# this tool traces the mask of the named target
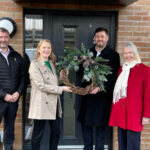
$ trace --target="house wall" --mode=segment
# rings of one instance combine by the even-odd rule
[[[39,3],[34,4],[30,3],[16,3],[12,0],[0,0],[0,18],[3,17],[9,17],[13,19],[14,19],[17,24],[18,28],[17,32],[13,38],[12,39],[10,44],[20,53],[23,54],[23,8],[43,8],[50,9],[73,10],[101,10],[108,11],[115,10],[119,12],[118,18],[117,43],[116,42],[117,47],[117,51],[122,55],[121,53],[123,48],[124,43],[125,43],[129,41],[133,41],[137,46],[139,50],[141,58],[142,58],[142,62],[150,66],[150,11],[150,0],[139,0],[136,2],[130,5],[124,7],[122,6],[118,6],[90,5],[80,5],[58,4],[49,4],[43,3],[39,4]],[[15,139],[14,150],[22,150],[22,97],[20,100],[15,127]],[[144,127],[144,129],[142,133],[142,137],[141,146],[142,150],[146,150],[150,149],[150,124],[149,124]],[[114,141],[113,139],[114,146],[114,150],[117,150],[117,131],[115,127],[114,129]],[[1,128],[2,130],[2,126],[1,124]]]

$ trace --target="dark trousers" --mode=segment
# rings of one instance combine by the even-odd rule
[[[93,127],[91,126],[87,126],[83,124],[81,125],[82,127],[82,132],[84,144],[84,150],[93,150],[93,132],[94,134]],[[105,127],[95,127],[96,131],[95,129],[95,150],[104,150],[105,138],[105,129],[106,131]]]
[[[41,142],[44,132],[44,128],[46,121],[47,120],[34,120],[34,126],[33,131],[31,145],[32,143],[32,150],[40,150],[40,146]],[[60,118],[58,117],[57,116],[56,120],[49,120],[50,130],[49,146],[49,149],[52,150],[57,150],[58,142],[59,142],[60,132]]]
[[[11,150],[13,149],[14,135],[14,128],[16,115],[18,107],[18,101],[13,103],[9,103],[2,101],[0,101],[0,124],[4,115],[4,149],[7,150]]]
[[[136,132],[129,130],[125,130],[121,128],[118,128],[118,138],[119,146],[119,150],[140,150],[140,140],[141,132]]]

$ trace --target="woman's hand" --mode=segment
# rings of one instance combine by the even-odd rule
[[[70,87],[66,86],[62,86],[63,91],[66,92],[72,92]]]
[[[64,70],[61,70],[60,72],[60,76],[59,77],[61,81],[63,77],[63,74]]]
[[[63,70],[63,68],[60,72],[60,77],[59,77],[61,81],[63,79],[63,75],[65,71],[66,71],[67,76],[69,73],[69,71],[68,70]]]
[[[148,124],[149,120],[149,118],[145,117],[143,117],[142,120],[142,125],[144,125]]]

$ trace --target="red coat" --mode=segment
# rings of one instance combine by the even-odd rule
[[[127,97],[119,100],[119,102],[112,104],[111,115],[110,114],[109,126],[115,126],[119,127],[123,129],[126,129],[138,132],[142,131],[143,127],[142,122],[142,117],[146,117],[150,118],[150,68],[145,65],[141,63],[131,69],[130,72],[128,82],[127,93]],[[119,75],[122,70],[122,68],[120,68]]]

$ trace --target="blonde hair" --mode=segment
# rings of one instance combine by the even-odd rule
[[[135,56],[137,63],[141,63],[141,59],[138,52],[137,48],[133,42],[129,42],[125,44],[124,48],[127,47],[129,47],[131,51],[135,54]]]
[[[39,41],[38,45],[36,50],[34,59],[38,59],[40,55],[40,53],[38,51],[39,47],[40,48],[44,41],[45,42],[46,42],[50,44],[51,46],[51,53],[49,57],[50,61],[51,59],[53,63],[56,67],[56,57],[52,49],[52,44],[50,40],[47,39],[43,39]]]

